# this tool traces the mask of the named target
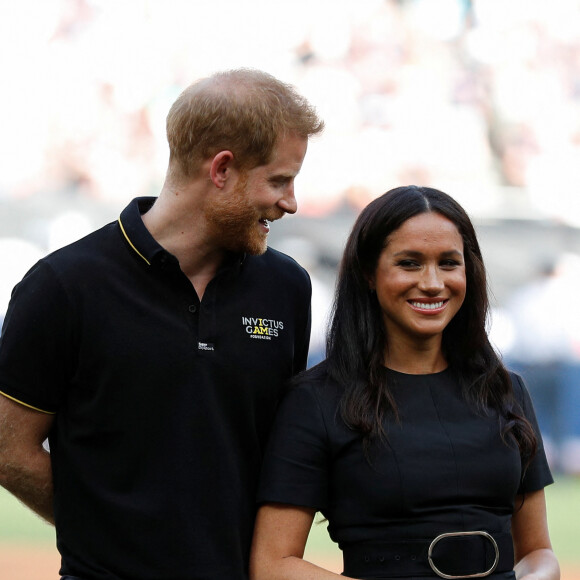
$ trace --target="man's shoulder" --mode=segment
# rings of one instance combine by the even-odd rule
[[[248,256],[245,258],[258,267],[268,268],[275,271],[281,275],[296,276],[302,277],[309,280],[309,276],[306,270],[292,257],[269,246],[267,250],[264,254],[257,256]]]
[[[101,261],[108,261],[111,255],[117,252],[111,251],[112,245],[119,235],[115,233],[115,222],[111,222],[75,241],[55,250],[43,258],[41,262],[58,272],[73,271],[80,269],[84,270],[93,267]]]
[[[289,295],[301,296],[306,300],[310,300],[312,289],[311,280],[308,272],[291,257],[273,248],[268,248],[264,254],[256,256],[246,256],[245,263],[243,268],[245,279],[254,281],[264,288]]]

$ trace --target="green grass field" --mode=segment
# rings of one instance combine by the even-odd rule
[[[548,508],[550,531],[555,551],[562,565],[572,565],[580,568],[580,478],[558,477],[555,485],[548,487],[546,491]],[[4,490],[0,489],[0,544],[18,544],[36,546],[40,544],[54,546],[54,529],[32,513]],[[325,523],[314,523],[308,543],[306,556],[316,559],[338,557],[338,548],[329,540]]]

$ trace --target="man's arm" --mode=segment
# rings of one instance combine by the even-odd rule
[[[43,443],[47,437],[54,419],[54,415],[35,410],[12,400],[0,394],[0,484],[36,513],[49,522],[54,524],[53,503],[53,485],[50,455],[43,447]]]

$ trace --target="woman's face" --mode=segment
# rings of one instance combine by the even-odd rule
[[[466,278],[464,258],[464,247],[462,237],[454,223],[435,211],[416,215],[405,222],[388,237],[386,246],[380,254],[374,276],[370,281],[370,287],[375,290],[381,308],[389,342],[400,340],[424,341],[436,337],[441,339],[443,331],[459,310],[466,296]]]

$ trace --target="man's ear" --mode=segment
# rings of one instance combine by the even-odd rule
[[[214,185],[218,188],[222,189],[225,185],[233,167],[234,157],[233,152],[226,150],[218,152],[211,161],[210,170],[210,177]]]

